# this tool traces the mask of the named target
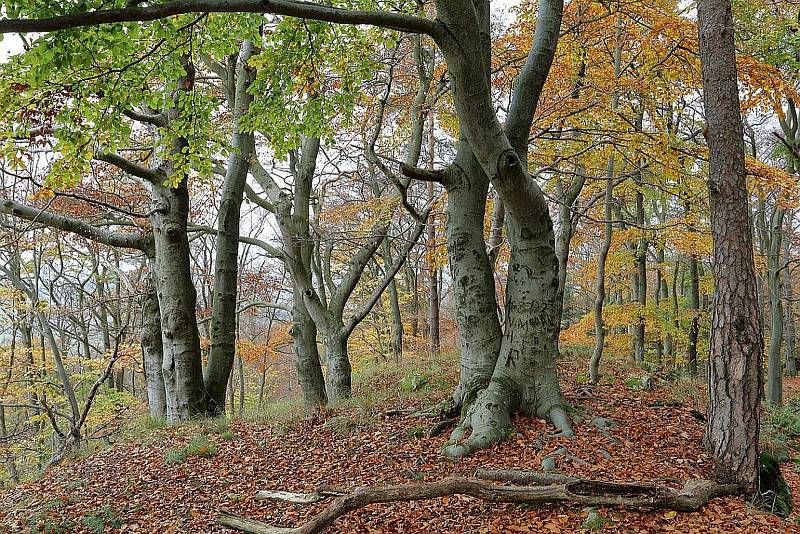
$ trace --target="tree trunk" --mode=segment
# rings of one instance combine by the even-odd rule
[[[612,241],[613,231],[612,210],[615,168],[615,156],[613,152],[608,158],[606,172],[606,184],[604,200],[604,238],[599,252],[596,276],[594,309],[595,341],[594,349],[589,361],[589,382],[598,385],[600,376],[599,369],[606,334],[602,314],[606,295],[605,286],[605,268]],[[619,78],[621,71],[621,56],[622,44],[621,40],[622,28],[622,21],[621,14],[617,14],[616,21],[614,61],[614,68],[615,78]],[[612,97],[612,110],[616,110],[618,106],[619,96],[616,91]]]
[[[784,314],[782,300],[782,292],[781,273],[783,264],[781,260],[782,242],[783,237],[782,233],[784,214],[784,209],[776,206],[770,220],[769,237],[767,261],[767,284],[771,326],[770,331],[770,339],[768,352],[767,389],[766,399],[779,407],[782,403],[782,353],[781,349],[784,331]]]
[[[515,87],[505,127],[500,126],[492,100],[489,76],[491,64],[489,2],[476,2],[470,5],[450,0],[437,0],[436,5],[440,23],[448,30],[437,39],[446,59],[453,88],[454,101],[463,134],[484,174],[491,179],[506,210],[506,225],[511,252],[506,290],[505,319],[506,330],[489,384],[464,408],[462,420],[442,452],[447,456],[460,457],[504,438],[510,429],[510,418],[516,412],[547,417],[568,436],[572,434],[557,376],[556,365],[558,329],[557,319],[558,271],[553,225],[543,193],[527,172],[527,155],[531,124],[540,93],[549,72],[558,39],[563,3],[557,0],[541,3],[532,47]],[[494,314],[488,311],[473,320],[481,321],[476,330],[486,339],[487,325],[496,324]],[[472,190],[480,193],[485,204],[485,190],[479,182],[468,184]],[[483,221],[483,207],[475,214],[468,212],[472,221]],[[482,275],[479,264],[471,273],[473,284]],[[461,277],[455,276],[455,284],[463,283]],[[461,255],[460,261],[474,260]],[[493,290],[489,301],[494,301]]]
[[[698,5],[698,22],[706,122],[706,137],[709,149],[709,180],[713,245],[713,266],[716,285],[713,299],[710,349],[709,402],[706,443],[715,461],[715,479],[722,483],[736,483],[743,492],[753,495],[758,489],[759,473],[758,460],[760,385],[763,348],[762,327],[759,316],[743,144],[743,131],[737,82],[734,34],[730,0],[702,0]]]
[[[634,344],[634,360],[637,362],[643,362],[645,358],[646,328],[645,319],[645,314],[647,302],[647,259],[648,241],[645,237],[641,237],[638,241],[636,249],[636,258],[637,272],[636,283],[638,284],[636,289],[639,312],[634,330],[635,331]],[[645,222],[644,211],[644,200],[641,188],[641,170],[636,173],[637,178],[636,209],[636,222],[640,231],[643,231]]]
[[[787,375],[793,377],[797,375],[797,365],[795,357],[795,338],[796,340],[795,319],[793,309],[793,286],[791,276],[787,276],[786,281],[783,285],[786,299],[785,314],[785,336],[786,358],[786,365]],[[784,238],[784,265],[790,258],[790,249],[789,251],[790,237]],[[791,215],[788,219],[791,221]]]
[[[151,217],[155,243],[154,276],[161,316],[163,351],[163,372],[167,404],[167,418],[170,423],[184,422],[195,416],[205,414],[200,344],[195,312],[196,304],[196,292],[192,281],[187,226],[189,199],[186,180],[184,177],[175,189],[164,186],[153,187],[155,195],[165,208]]]
[[[599,252],[597,263],[595,300],[594,307],[595,345],[589,364],[589,379],[592,384],[599,384],[599,366],[604,348],[605,330],[602,314],[605,298],[605,267],[612,240],[613,227],[612,218],[614,159],[613,154],[609,159],[606,180],[606,186],[604,204],[604,239]]]
[[[246,40],[242,45],[237,64],[233,107],[233,133],[222,194],[219,206],[213,294],[213,306],[211,320],[211,345],[205,375],[205,383],[208,404],[207,410],[210,415],[218,415],[224,412],[226,385],[231,374],[235,354],[236,340],[236,321],[238,270],[238,256],[240,229],[240,210],[249,167],[250,156],[254,149],[254,136],[252,132],[243,131],[240,125],[242,117],[247,114],[254,97],[247,91],[254,74],[247,64],[254,51],[253,44]]]
[[[699,334],[699,304],[699,273],[697,256],[693,254],[689,258],[690,282],[690,301],[689,305],[691,316],[691,320],[687,353],[687,370],[690,376],[696,377],[698,372],[697,351],[697,346]]]
[[[399,362],[402,357],[404,342],[403,338],[404,330],[396,281],[393,278],[388,287],[388,293],[390,306],[392,325],[392,352],[395,363]],[[393,263],[390,244],[388,240],[384,240],[382,245],[384,261],[387,268]]]
[[[419,335],[419,323],[420,303],[418,291],[418,276],[416,268],[409,262],[406,270],[407,286],[411,296],[411,321],[410,319],[411,336],[414,341],[414,348],[417,349],[417,339]]]
[[[291,332],[293,343],[296,370],[303,394],[304,401],[308,406],[316,408],[326,405],[328,399],[325,388],[325,383],[320,363],[320,356],[318,351],[316,326],[305,306],[302,293],[295,283],[293,295],[292,316],[293,323]]]
[[[20,481],[19,471],[13,454],[6,454],[4,460],[6,471],[10,479],[14,483],[19,483]],[[8,433],[7,428],[5,406],[0,403],[0,439],[6,442],[8,439]]]
[[[432,354],[437,354],[440,350],[440,319],[439,296],[438,273],[435,257],[435,243],[436,235],[435,216],[432,215],[428,224],[426,237],[427,245],[427,261],[429,306],[428,307],[428,351]],[[428,183],[428,201],[432,202],[434,195],[434,183]]]
[[[500,324],[497,316],[494,277],[483,236],[483,220],[489,181],[468,146],[463,141],[455,164],[449,169],[449,177],[445,185],[447,189],[447,238],[449,259],[452,270],[455,319],[458,327],[460,350],[460,382],[453,396],[456,407],[460,407],[480,389],[486,386],[491,378],[500,348],[502,336]]]
[[[348,335],[342,334],[343,324],[341,328],[331,328],[331,332],[325,336],[325,342],[327,365],[327,395],[329,400],[334,403],[347,399],[351,396],[351,375],[352,371],[347,348]]]
[[[654,295],[654,301],[656,313],[656,317],[659,317],[659,311],[661,297],[662,293],[663,279],[662,275],[663,257],[664,256],[663,249],[657,251],[657,259],[658,265],[656,269],[656,281]],[[663,339],[659,331],[656,343],[656,360],[659,365],[662,363],[664,348]]]

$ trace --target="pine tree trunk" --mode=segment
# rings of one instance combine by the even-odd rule
[[[744,157],[742,119],[739,105],[733,25],[730,0],[703,0],[697,5],[706,121],[706,137],[709,148],[709,179],[713,249],[713,266],[716,285],[712,308],[712,325],[710,346],[709,403],[706,444],[713,454],[716,480],[723,483],[737,483],[743,492],[753,495],[758,489],[759,470],[758,465],[760,381],[763,348],[762,327],[759,315]]]

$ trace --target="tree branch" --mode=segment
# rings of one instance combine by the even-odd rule
[[[126,110],[122,113],[127,117],[138,122],[152,125],[158,127],[166,127],[168,124],[168,120],[165,114],[159,113],[152,114],[139,112],[134,110]]]
[[[238,240],[239,242],[256,246],[264,250],[273,258],[282,260],[284,256],[283,252],[269,243],[259,239],[240,235]],[[190,223],[188,227],[188,232],[193,233],[201,233],[213,235],[217,235],[218,233],[217,229],[204,225],[195,225]]]
[[[526,156],[528,139],[533,118],[544,85],[553,61],[559,36],[563,10],[563,0],[545,0],[540,3],[532,46],[522,70],[516,81],[510,106],[505,131],[512,146],[522,159]]]
[[[410,251],[416,244],[425,228],[427,220],[430,214],[431,208],[429,207],[420,216],[420,220],[417,221],[414,232],[408,241],[404,250],[398,256],[391,265],[387,271],[381,283],[372,292],[362,308],[350,318],[346,326],[349,332],[352,332],[357,325],[361,322],[377,303],[383,293],[389,285],[405,262]]]
[[[338,317],[340,317],[349,298],[359,281],[365,268],[377,250],[381,243],[386,237],[389,226],[388,224],[381,227],[376,227],[372,230],[375,235],[360,248],[348,263],[347,271],[340,283],[336,286],[329,303],[329,310]]]
[[[152,246],[152,240],[150,235],[142,235],[134,233],[112,232],[72,217],[52,213],[15,202],[9,199],[4,199],[0,204],[0,212],[28,221],[40,223],[48,227],[69,232],[109,246],[140,250],[148,255]]]
[[[238,12],[267,13],[345,24],[366,24],[411,33],[420,33],[435,36],[441,31],[436,21],[401,13],[344,9],[308,2],[292,0],[175,0],[169,2],[142,7],[134,6],[118,9],[107,9],[85,12],[72,13],[59,16],[37,19],[10,19],[0,20],[0,33],[17,33],[50,32],[73,28],[113,23],[150,21],[187,13],[234,13]]]
[[[311,494],[287,494],[283,492],[270,492],[272,498],[294,502],[316,502],[331,496],[337,496],[328,506],[299,528],[276,527],[222,511],[217,524],[245,532],[257,534],[315,534],[330,526],[341,516],[371,504],[425,500],[452,495],[466,495],[488,502],[501,503],[536,504],[570,502],[585,506],[618,506],[627,508],[670,509],[689,512],[700,510],[711,498],[737,493],[736,485],[720,485],[708,480],[689,480],[681,490],[644,483],[620,483],[578,479],[564,483],[541,486],[504,486],[472,478],[454,477],[436,481],[374,487],[361,487],[350,490],[324,487]]]
[[[117,154],[105,152],[95,154],[95,159],[108,163],[131,175],[135,176],[152,183],[161,184],[165,178],[164,174],[133,162]]]

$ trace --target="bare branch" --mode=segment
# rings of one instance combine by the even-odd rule
[[[135,176],[152,183],[162,183],[165,177],[162,173],[158,172],[139,164],[133,162],[117,154],[105,152],[95,154],[95,159],[111,164],[123,171],[131,175]]]
[[[166,127],[168,124],[168,118],[162,113],[154,113],[156,114],[144,113],[133,110],[125,110],[122,114],[133,120],[158,127]]]
[[[151,236],[136,233],[112,232],[72,217],[53,213],[5,199],[0,202],[0,212],[28,221],[37,222],[49,227],[69,232],[109,246],[140,250],[148,255],[151,248]]]
[[[401,13],[344,9],[309,2],[290,0],[174,0],[174,1],[141,7],[133,6],[120,9],[106,9],[38,19],[10,19],[0,20],[0,33],[13,33],[50,32],[73,28],[113,23],[150,21],[188,13],[234,13],[238,12],[267,13],[325,21],[335,23],[372,25],[410,33],[419,33],[437,36],[440,30],[436,22],[428,19]]]

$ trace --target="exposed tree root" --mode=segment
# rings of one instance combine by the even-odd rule
[[[629,508],[668,509],[687,512],[699,510],[712,498],[737,493],[736,485],[722,485],[706,480],[689,480],[681,490],[650,484],[607,482],[564,477],[561,483],[541,485],[515,486],[502,486],[481,479],[457,477],[437,481],[377,487],[361,487],[350,490],[323,487],[310,494],[295,494],[284,492],[260,492],[259,497],[301,503],[318,502],[332,496],[336,497],[328,506],[303,526],[296,528],[277,527],[222,511],[217,522],[222,526],[253,534],[312,534],[320,532],[332,524],[339,517],[370,504],[431,499],[452,495],[468,495],[488,502],[536,504],[570,502],[585,506],[619,506]],[[528,472],[498,471],[487,470],[478,472],[484,475],[509,476],[527,475],[529,481],[535,483],[545,480]],[[554,474],[541,474],[549,478]]]
[[[464,416],[442,449],[442,454],[451,459],[459,459],[467,456],[478,450],[484,449],[499,441],[505,440],[511,430],[511,416],[519,410],[515,406],[519,403],[512,399],[519,399],[518,395],[508,391],[508,385],[494,381],[479,393],[476,400],[468,407]],[[563,405],[558,402],[551,402],[543,412],[530,411],[543,417],[547,417],[559,431],[558,435],[571,438],[575,435],[568,415]]]
[[[456,425],[458,422],[458,418],[447,418],[449,419],[444,419],[436,423],[429,431],[427,435],[428,438],[432,438],[439,435],[449,428]]]

